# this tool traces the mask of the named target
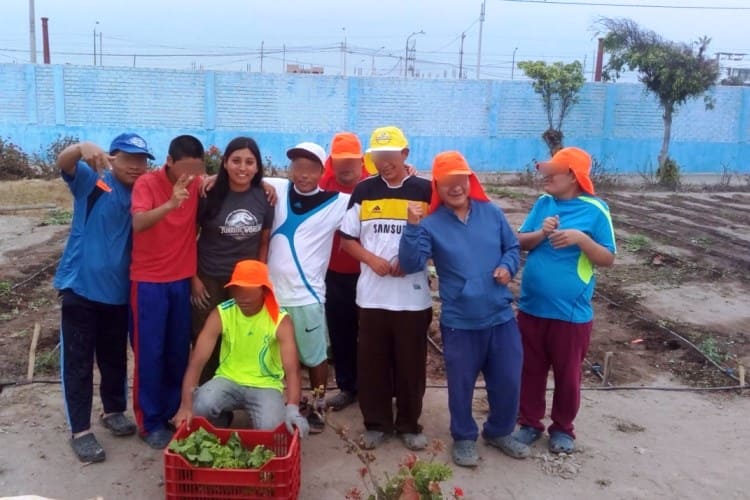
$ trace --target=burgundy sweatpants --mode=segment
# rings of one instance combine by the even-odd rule
[[[554,378],[554,391],[549,432],[561,431],[575,438],[573,422],[580,407],[580,391],[582,375],[581,367],[588,349],[592,328],[592,322],[582,323],[574,323],[537,317],[519,311],[517,318],[522,340],[524,356],[521,385],[519,424],[544,431],[545,399],[548,371],[552,367]]]

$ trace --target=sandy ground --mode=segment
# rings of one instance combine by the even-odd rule
[[[595,300],[597,319],[589,360],[602,362],[604,352],[614,351],[616,362],[613,381],[616,385],[683,386],[690,381],[700,384],[732,384],[698,356],[661,335],[655,325],[662,321],[694,335],[693,340],[714,339],[728,366],[750,365],[750,283],[746,264],[750,222],[747,216],[750,200],[747,194],[686,194],[675,200],[672,195],[631,193],[612,198],[619,248],[616,267],[601,273],[599,290],[653,318],[651,324],[635,320],[628,309],[610,307],[602,300]],[[481,444],[482,465],[475,470],[457,469],[445,486],[460,486],[469,498],[592,498],[601,495],[616,499],[679,498],[750,498],[750,476],[744,448],[750,441],[748,394],[639,391],[586,391],[578,423],[580,452],[562,459],[546,453],[546,439],[535,446],[535,457],[525,461],[514,461]],[[7,387],[0,396],[0,495],[36,494],[58,499],[163,498],[162,457],[135,438],[113,439],[97,423],[93,426],[108,452],[106,463],[82,466],[69,449],[60,388],[57,384]],[[40,227],[37,217],[0,216],[0,285],[16,283],[45,266],[47,271],[0,302],[0,379],[18,380],[25,368],[33,322],[39,321],[43,327],[37,354],[54,352],[60,313],[50,284],[55,262],[64,242],[65,226]],[[339,438],[330,430],[303,442],[302,499],[341,499],[350,487],[360,486],[357,458],[346,454]],[[449,442],[446,390],[428,389],[423,420],[427,436]],[[496,193],[513,227],[521,223],[535,194],[533,189],[501,186]],[[393,473],[406,451],[395,438],[377,451],[376,469]],[[705,253],[707,248],[726,248],[712,245],[725,225],[736,235],[729,258]],[[354,436],[362,431],[359,410],[352,408],[331,417],[351,429]],[[650,213],[671,212],[671,218],[662,218],[663,226],[681,240],[654,234]],[[646,249],[627,249],[629,238],[646,235],[652,242]],[[475,414],[481,421],[484,404],[479,393]],[[585,374],[586,385],[599,382],[589,373]],[[42,371],[41,377],[57,378],[56,372]],[[722,206],[721,213],[712,214],[710,207]],[[450,462],[447,450],[439,459]]]
[[[534,457],[523,461],[510,459],[481,443],[482,464],[475,470],[455,468],[455,476],[444,484],[463,488],[467,498],[480,499],[515,498],[593,498],[634,499],[667,498],[671,499],[748,498],[750,478],[744,447],[750,442],[750,430],[747,425],[750,399],[729,395],[703,395],[681,392],[589,392],[584,393],[578,427],[580,452],[560,460],[546,452],[546,438],[534,446]],[[0,495],[36,494],[59,499],[81,499],[99,496],[109,499],[130,498],[154,499],[163,497],[162,456],[136,438],[112,438],[97,423],[94,427],[109,455],[104,463],[85,466],[77,462],[65,440],[66,429],[59,386],[34,386],[7,388],[0,396]],[[341,499],[350,487],[359,486],[357,460],[344,452],[343,442],[330,429],[303,442],[301,499]],[[446,390],[428,389],[422,421],[428,436],[449,442]],[[407,450],[394,438],[376,452],[376,465],[382,470],[393,471]],[[331,415],[337,423],[348,426],[354,434],[362,431],[360,412],[354,407]],[[450,461],[447,450],[437,460]]]

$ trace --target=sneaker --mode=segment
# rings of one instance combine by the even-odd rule
[[[549,447],[550,452],[555,453],[562,453],[571,454],[576,450],[574,438],[568,434],[561,431],[555,431],[550,434]]]
[[[376,448],[384,442],[385,438],[385,434],[381,431],[371,430],[367,430],[361,437],[360,442],[360,446],[364,449],[371,450]]]
[[[134,435],[137,429],[133,421],[131,420],[122,413],[115,413],[110,415],[101,417],[101,422],[104,427],[110,430],[113,435],[120,437]]]
[[[151,432],[141,438],[152,448],[158,450],[166,448],[169,443],[173,437],[173,433],[169,430],[165,428],[161,428]]]
[[[337,394],[329,398],[325,401],[327,407],[331,408],[334,411],[338,411],[342,410],[347,407],[356,402],[356,395],[351,392],[342,390]]]
[[[415,451],[419,451],[424,450],[427,446],[428,442],[424,434],[420,433],[405,433],[401,434],[401,438],[405,446],[410,450]]]
[[[475,441],[471,440],[457,440],[453,442],[452,457],[455,464],[464,467],[475,467],[478,465],[479,457]]]
[[[488,445],[493,446],[512,458],[522,459],[530,456],[530,448],[525,444],[520,442],[513,438],[511,434],[505,436],[489,437],[483,434],[483,436]]]
[[[542,435],[542,431],[532,427],[528,426],[521,426],[518,430],[512,433],[512,437],[516,440],[526,445],[530,445],[539,439]]]
[[[80,461],[86,463],[90,463],[101,462],[105,460],[106,456],[105,452],[93,433],[88,433],[76,438],[72,438],[70,441],[71,446]]]
[[[309,434],[318,434],[323,432],[325,428],[325,422],[318,411],[310,411],[307,417],[307,419],[309,426]]]

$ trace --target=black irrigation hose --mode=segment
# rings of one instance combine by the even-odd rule
[[[595,291],[595,296],[600,297],[610,304],[614,306],[627,311],[640,320],[657,327],[668,333],[686,345],[690,347],[717,368],[720,372],[739,384],[739,379],[731,373],[730,374],[729,368],[722,366],[708,356],[692,342],[670,328],[659,322],[650,319],[638,313],[631,308],[628,308],[602,294],[601,292]]]

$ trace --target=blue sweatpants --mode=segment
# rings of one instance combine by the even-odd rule
[[[514,430],[519,408],[520,384],[523,356],[521,341],[516,319],[484,329],[476,330],[466,330],[450,328],[441,324],[441,329],[448,387],[451,435],[454,440],[470,440],[475,441],[478,437],[478,427],[472,415],[472,402],[474,389],[479,373],[483,374],[486,386],[489,406],[489,414],[483,429],[484,436],[490,438],[508,435]]]
[[[132,339],[135,363],[133,404],[137,423],[142,435],[165,428],[180,406],[182,380],[187,366],[191,337],[190,278],[166,283],[133,282],[131,287]]]

